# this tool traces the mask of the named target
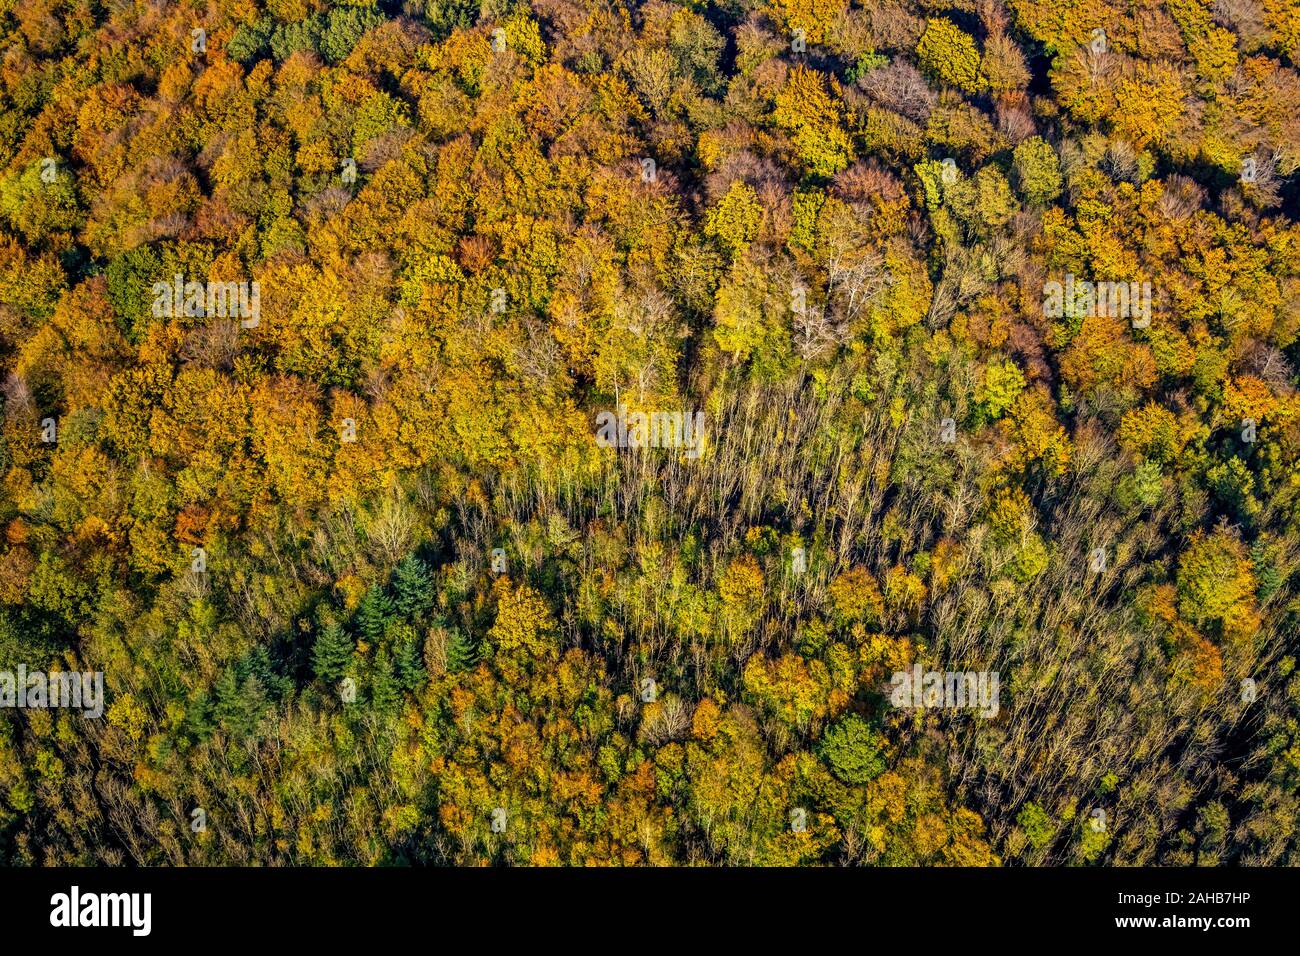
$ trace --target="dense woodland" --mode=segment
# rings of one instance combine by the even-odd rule
[[[0,669],[103,671],[107,708],[98,720],[68,709],[0,709],[0,860],[7,864],[1300,865],[1300,191],[1300,3],[1295,0],[321,0],[0,0]],[[914,666],[998,672],[999,713],[891,706],[889,675]],[[704,452],[599,446],[595,416],[615,407],[703,411]],[[260,284],[260,320],[156,312],[152,287],[175,277]],[[1066,279],[1150,284],[1150,321],[1043,307],[1044,286]]]

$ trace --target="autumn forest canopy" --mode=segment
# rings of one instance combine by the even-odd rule
[[[1300,865],[1300,0],[0,0],[0,863],[7,865]]]

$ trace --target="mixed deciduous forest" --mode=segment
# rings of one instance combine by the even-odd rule
[[[102,672],[103,716],[52,707],[0,708],[0,860],[9,865],[1300,865],[1300,205],[1300,1],[1284,0],[0,0],[0,670]],[[890,675],[914,669],[999,675],[997,713],[893,704]],[[596,442],[597,415],[701,414],[699,449]],[[1044,308],[1051,284],[1148,290],[1143,320],[1088,301]],[[256,316],[202,308],[203,288],[256,282]]]

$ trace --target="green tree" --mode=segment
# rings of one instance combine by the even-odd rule
[[[364,34],[384,22],[384,16],[372,8],[346,7],[336,7],[329,12],[319,43],[320,52],[332,63],[340,62],[348,56]]]
[[[883,738],[862,718],[851,714],[827,730],[819,745],[819,752],[835,776],[846,783],[857,785],[867,783],[879,776],[886,768]]]
[[[381,713],[392,711],[401,700],[401,686],[395,671],[394,662],[387,648],[381,647],[376,653],[370,669],[370,699],[375,710]]]
[[[981,74],[979,50],[974,40],[946,17],[936,17],[928,20],[916,50],[918,58],[923,68],[933,76],[968,93],[980,93],[987,84],[986,78]]]
[[[114,318],[120,331],[133,344],[138,344],[150,322],[153,301],[152,288],[157,281],[171,281],[162,275],[161,260],[149,246],[140,246],[112,259],[105,270],[108,298],[113,307]]]
[[[353,657],[355,646],[353,640],[343,627],[336,622],[330,622],[321,629],[313,645],[312,662],[314,672],[317,678],[326,682],[332,682],[344,674]]]
[[[415,631],[408,625],[402,624],[398,630],[394,643],[394,659],[397,682],[405,692],[414,692],[427,680],[427,674],[422,655],[422,649]]]
[[[1031,846],[1040,849],[1048,845],[1054,840],[1056,832],[1056,826],[1050,815],[1039,805],[1031,801],[1025,804],[1016,818],[1017,823],[1024,832],[1027,839]]]
[[[397,611],[410,622],[415,623],[433,607],[435,599],[433,580],[426,563],[413,553],[400,560],[394,571],[392,585],[395,597],[394,602]]]
[[[446,655],[446,664],[448,672],[457,673],[467,671],[476,666],[480,658],[480,649],[477,643],[468,635],[458,628],[451,628],[448,636]]]
[[[1038,206],[1047,205],[1061,194],[1062,180],[1058,158],[1051,145],[1035,135],[1023,141],[1014,149],[1013,162],[1017,187],[1027,203]]]
[[[357,608],[355,619],[359,634],[372,644],[378,643],[383,636],[395,612],[393,603],[380,585],[376,584],[369,588]]]
[[[1180,559],[1176,581],[1179,612],[1194,625],[1220,628],[1227,636],[1244,636],[1252,633],[1259,624],[1254,608],[1256,582],[1247,551],[1238,536],[1230,531],[1221,528],[1208,535],[1197,532]]]

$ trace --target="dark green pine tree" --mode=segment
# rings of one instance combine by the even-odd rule
[[[260,679],[255,675],[251,675],[244,680],[240,692],[240,699],[244,722],[244,736],[248,737],[256,732],[263,718],[272,705],[265,688]]]
[[[446,654],[447,668],[449,672],[456,673],[467,671],[476,666],[479,660],[479,648],[473,640],[457,628],[452,628],[448,640]]]
[[[356,622],[358,630],[368,643],[375,644],[382,638],[394,613],[394,608],[391,600],[379,585],[373,585],[366,593],[356,611]]]
[[[215,705],[213,714],[221,728],[236,741],[246,739],[254,733],[269,703],[263,686],[255,675],[249,677],[239,684],[234,668],[228,668],[214,686]]]
[[[385,712],[393,710],[401,699],[401,689],[396,678],[392,659],[387,649],[381,647],[376,653],[371,669],[370,691],[371,701],[376,711]]]
[[[207,740],[216,726],[213,711],[213,704],[209,693],[205,693],[199,695],[190,705],[186,713],[183,726],[185,732],[200,741]]]
[[[343,675],[354,654],[355,645],[353,640],[338,622],[330,622],[322,628],[314,644],[312,657],[313,669],[318,679],[328,683],[337,679]]]
[[[392,586],[396,597],[395,604],[399,613],[412,623],[416,623],[433,607],[435,598],[433,578],[426,563],[414,554],[410,554],[401,560],[395,568],[392,579]]]
[[[415,632],[404,624],[401,633],[395,644],[395,659],[397,678],[403,690],[414,693],[425,682],[427,674],[424,664],[421,645]]]
[[[271,700],[279,700],[289,693],[293,686],[292,679],[277,672],[270,653],[265,645],[259,645],[239,664],[239,672],[242,677],[255,676]]]
[[[227,667],[214,684],[212,694],[214,700],[212,713],[216,724],[229,734],[240,721],[239,702],[239,687],[238,678],[233,667]]]

